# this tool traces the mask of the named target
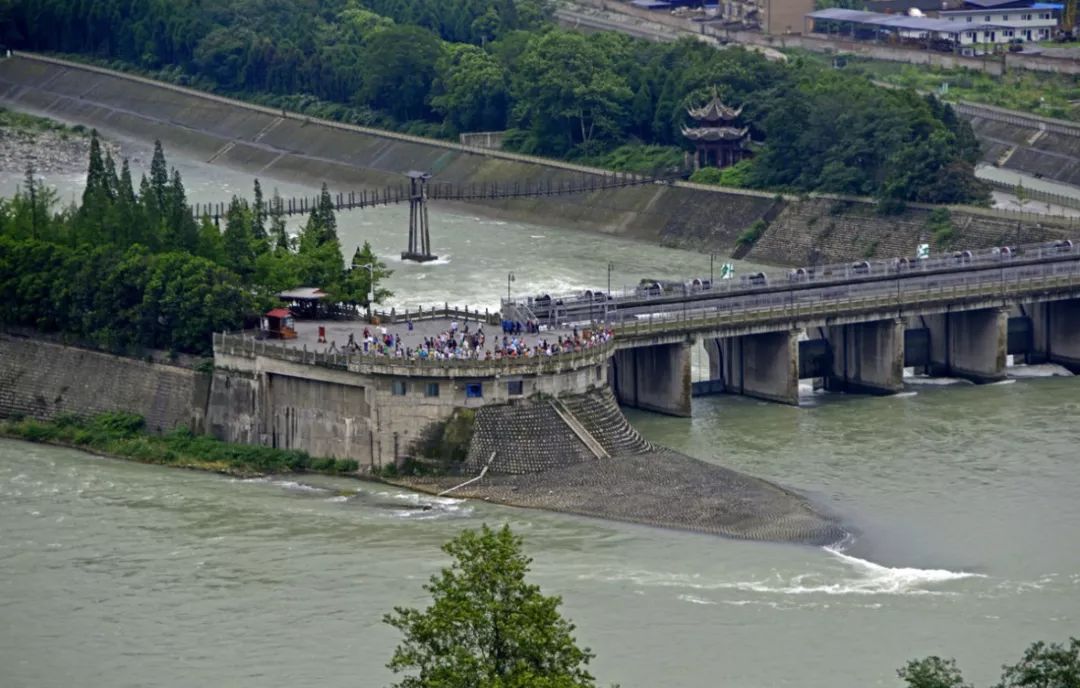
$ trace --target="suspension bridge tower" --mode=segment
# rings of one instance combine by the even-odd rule
[[[427,182],[431,177],[430,173],[412,170],[406,173],[410,180],[410,197],[408,249],[401,254],[402,259],[418,262],[429,262],[438,259],[431,252],[428,211],[427,206]]]

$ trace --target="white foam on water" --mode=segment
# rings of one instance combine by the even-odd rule
[[[984,574],[938,569],[923,569],[908,567],[888,567],[845,554],[837,548],[825,547],[825,551],[849,567],[852,575],[837,575],[824,571],[786,577],[778,573],[761,580],[739,581],[712,580],[697,574],[666,573],[646,571],[610,571],[580,575],[580,579],[610,582],[628,582],[641,587],[669,587],[693,590],[728,590],[765,595],[813,595],[846,596],[895,595],[911,596],[924,595],[948,595],[953,593],[935,588],[954,581],[975,578],[986,578]]]
[[[848,555],[836,548],[826,547],[825,551],[852,567],[862,575],[861,582],[855,586],[855,592],[864,593],[908,594],[928,594],[935,591],[927,590],[924,586],[940,584],[960,580],[975,578],[987,578],[984,574],[961,571],[952,571],[944,569],[924,569],[909,567],[889,567]]]
[[[692,595],[682,594],[677,597],[678,600],[698,605],[715,605],[716,602]]]
[[[904,380],[905,384],[914,385],[942,386],[947,385],[969,385],[974,384],[971,381],[957,378],[939,377],[933,377],[921,375],[913,375],[909,377],[905,374]]]
[[[896,398],[906,398],[913,397],[918,395],[918,391],[904,391],[906,392],[901,392],[891,395],[891,397]]]
[[[349,497],[342,495],[331,497],[325,500],[325,501],[333,503],[342,503],[347,501]]]
[[[530,235],[530,238],[535,239],[542,239],[546,238],[546,235]]]
[[[1016,379],[1006,379],[995,382],[989,384],[991,385],[1005,385],[1014,384],[1016,381]]]
[[[1061,376],[1062,377],[1074,376],[1070,371],[1062,366],[1054,364],[1018,364],[1008,368],[1007,373],[1011,378],[1040,378]]]

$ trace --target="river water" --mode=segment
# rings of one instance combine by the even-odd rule
[[[1080,625],[1080,380],[1036,376],[989,386],[945,385],[925,380],[890,398],[813,394],[804,408],[793,408],[726,396],[695,400],[692,420],[630,412],[631,421],[655,442],[803,490],[832,510],[856,533],[843,552],[800,546],[763,544],[419,495],[368,483],[326,478],[244,480],[117,461],[68,450],[0,440],[0,684],[6,688],[75,686],[384,686],[393,679],[384,665],[399,637],[379,619],[395,605],[424,605],[423,582],[447,561],[438,546],[464,528],[507,523],[525,538],[535,580],[547,593],[561,595],[580,641],[598,653],[593,668],[601,683],[645,688],[717,685],[852,688],[898,685],[894,670],[910,658],[932,654],[957,657],[969,679],[985,686],[1034,639],[1063,640]],[[533,227],[436,212],[431,219],[439,265],[399,267],[391,281],[399,305],[457,300],[494,306],[512,270],[515,290],[604,286],[608,259],[616,281],[708,271],[708,257],[555,228]],[[346,245],[368,238],[382,257],[399,253],[405,210],[393,209],[339,216]],[[194,200],[216,200],[222,191],[247,190],[247,176],[176,159]],[[68,195],[77,192],[79,179],[53,180]],[[283,193],[309,190],[278,183]]]

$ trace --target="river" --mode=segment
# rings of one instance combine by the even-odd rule
[[[322,477],[244,480],[111,460],[63,449],[0,440],[0,685],[10,688],[236,686],[385,686],[393,679],[384,666],[399,636],[379,620],[396,605],[424,605],[423,582],[447,561],[438,546],[464,528],[507,523],[525,538],[536,584],[561,597],[580,641],[598,653],[592,667],[602,685],[649,688],[701,686],[847,688],[899,685],[894,670],[914,656],[956,656],[970,681],[986,686],[1035,639],[1065,640],[1080,624],[1080,387],[1074,378],[1038,377],[979,387],[913,380],[906,393],[884,398],[815,394],[799,409],[726,396],[695,400],[692,420],[631,411],[630,418],[652,441],[803,490],[834,511],[857,533],[844,551],[746,542],[486,504],[426,497],[367,483]],[[709,257],[550,227],[527,226],[438,212],[432,214],[433,242],[442,264],[398,267],[391,284],[400,305],[458,300],[494,306],[513,270],[512,290],[604,286],[609,259],[616,282],[708,271]],[[382,257],[401,251],[404,208],[339,216],[347,249],[366,237]],[[177,159],[193,200],[217,200],[210,194],[247,189],[247,176]],[[66,195],[77,192],[79,179],[54,180]],[[309,190],[278,183],[283,193]]]

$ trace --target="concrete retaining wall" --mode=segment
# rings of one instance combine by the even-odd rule
[[[108,411],[123,411],[144,415],[148,430],[162,432],[181,426],[202,430],[209,378],[189,369],[138,360],[26,338],[0,334],[0,416],[23,415],[46,420],[62,413],[89,416]]]

